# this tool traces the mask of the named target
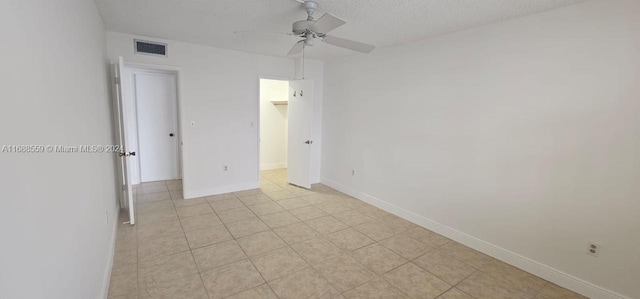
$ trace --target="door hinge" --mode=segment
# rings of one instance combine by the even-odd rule
[[[115,84],[120,85],[121,83],[121,79],[118,77],[116,77],[114,78]]]

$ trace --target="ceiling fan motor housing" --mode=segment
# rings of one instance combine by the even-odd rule
[[[314,22],[313,16],[314,12],[318,9],[319,5],[317,2],[310,0],[305,0],[302,5],[306,11],[308,15],[307,20],[303,20],[299,21],[293,23],[292,30],[294,34],[299,36],[304,35],[310,31],[310,29]]]
[[[304,20],[293,22],[292,31],[295,35],[303,35],[307,33],[310,29],[310,28],[313,23],[313,21]]]

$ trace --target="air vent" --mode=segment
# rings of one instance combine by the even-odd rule
[[[167,44],[162,43],[145,41],[139,40],[134,40],[135,53],[140,54],[144,54],[158,56],[167,56]]]

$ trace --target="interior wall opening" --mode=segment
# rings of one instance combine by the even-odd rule
[[[287,163],[288,127],[288,102],[289,82],[285,80],[266,79],[262,78],[259,81],[260,121],[260,144],[259,153],[260,168],[261,174],[273,177],[273,176],[286,178]]]

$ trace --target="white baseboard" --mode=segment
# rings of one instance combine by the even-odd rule
[[[105,272],[105,275],[103,279],[103,288],[102,292],[103,296],[103,299],[108,299],[108,293],[110,284],[110,280],[112,271],[115,254],[116,239],[117,229],[119,217],[119,212],[120,210],[118,205],[116,205],[115,213],[112,217],[112,235],[108,253],[107,256],[107,268]]]
[[[201,190],[191,191],[185,189],[183,195],[185,199],[190,199],[221,194],[240,191],[254,189],[259,188],[259,182],[252,183],[240,184],[225,186],[223,186]]]
[[[281,163],[262,164],[260,166],[260,170],[267,170],[278,169],[287,168],[287,163],[285,162]]]
[[[322,176],[321,182],[326,185],[351,196],[412,222],[497,259],[540,277],[546,280],[590,298],[615,299],[632,299],[612,291],[563,272],[554,268],[498,246],[487,242],[450,227],[442,224],[378,198],[352,188]]]

